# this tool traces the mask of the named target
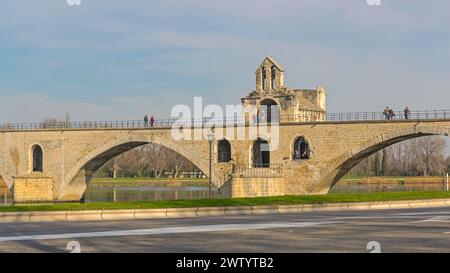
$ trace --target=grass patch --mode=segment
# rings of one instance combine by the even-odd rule
[[[402,185],[407,184],[416,184],[439,183],[444,183],[444,176],[430,176],[426,177],[416,176],[378,176],[368,177],[350,176],[346,176],[338,182],[342,185],[345,184],[398,184]]]
[[[48,204],[36,205],[0,206],[0,212],[15,212],[38,211],[54,211],[77,210],[105,210],[128,209],[176,208],[203,207],[230,206],[247,206],[270,205],[285,205],[308,204],[336,203],[380,201],[387,201],[410,200],[427,199],[450,198],[450,192],[442,191],[427,191],[423,192],[390,192],[372,193],[350,194],[336,194],[303,196],[287,196],[267,197],[247,198],[225,199],[215,199],[159,201],[133,202],[101,203],[85,203],[87,204],[71,203]]]

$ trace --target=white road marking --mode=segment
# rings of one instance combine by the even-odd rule
[[[159,235],[169,234],[188,233],[218,232],[225,231],[251,230],[281,228],[296,228],[309,227],[328,224],[335,224],[339,222],[271,222],[267,223],[243,224],[232,224],[210,225],[176,227],[160,228],[147,229],[129,230],[105,231],[99,232],[70,233],[39,235],[14,236],[6,237],[0,237],[0,242],[13,241],[38,240],[51,240],[58,239],[81,238],[110,237],[121,236]]]
[[[416,218],[418,217],[406,216],[402,216],[402,217],[390,215],[385,215],[387,216],[358,216],[340,217],[335,217],[329,218],[327,219],[334,220],[344,220],[361,219],[400,219],[407,219]]]
[[[425,212],[409,213],[405,213],[395,214],[393,215],[404,216],[411,216],[418,215],[416,216],[425,215],[450,215],[450,211],[439,211],[437,212]]]
[[[419,221],[417,222],[449,222],[450,220],[450,216],[438,216],[434,217],[427,219]]]

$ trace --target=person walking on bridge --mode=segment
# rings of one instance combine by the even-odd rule
[[[391,109],[389,109],[389,119],[391,120],[395,119],[395,115],[396,116],[394,111]]]
[[[153,127],[155,122],[155,119],[153,115],[152,115],[150,119],[150,126]]]
[[[389,120],[390,118],[390,114],[389,116],[390,110],[390,109],[388,106],[384,109],[383,114],[384,115],[386,120]]]
[[[411,115],[411,113],[407,105],[406,108],[404,110],[404,116],[406,120],[409,120]]]
[[[145,114],[144,119],[144,126],[147,127],[148,127],[148,123],[149,119],[147,114]]]

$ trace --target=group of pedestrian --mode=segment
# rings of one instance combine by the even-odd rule
[[[150,120],[147,114],[144,117],[144,126],[147,127],[148,127],[148,126],[150,122],[150,127],[153,127],[155,123],[155,119],[153,115],[150,118]]]
[[[396,115],[394,111],[388,106],[384,109],[383,114],[384,115],[386,120],[390,120],[395,119]],[[407,120],[409,120],[411,116],[411,112],[407,106],[404,110],[404,118]]]
[[[390,120],[395,119],[395,113],[391,108],[387,106],[384,110],[383,112],[383,116],[384,115],[386,120]]]

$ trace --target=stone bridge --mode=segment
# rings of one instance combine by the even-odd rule
[[[228,137],[216,137],[212,142],[212,183],[220,189],[221,193],[229,197],[279,195],[292,195],[325,194],[353,167],[372,154],[384,148],[399,142],[418,137],[434,135],[448,136],[450,129],[450,118],[435,119],[352,121],[331,121],[301,122],[282,120],[277,126],[278,142],[276,146],[273,138],[260,135],[258,140],[249,137],[251,130],[263,125],[246,123],[229,126],[215,126],[214,134],[221,132]],[[178,153],[190,161],[209,176],[209,142],[204,138],[196,140],[175,140],[171,133],[171,126],[162,125],[153,127],[123,125],[123,121],[121,126],[114,125],[96,126],[53,126],[49,128],[41,128],[30,126],[6,126],[0,130],[0,175],[10,188],[14,186],[14,197],[17,202],[46,201],[78,201],[82,198],[87,186],[99,168],[116,156],[133,148],[149,143],[159,144]],[[185,134],[194,135],[196,131],[203,129],[199,127],[183,128]],[[266,139],[270,152],[260,148],[255,149],[255,145],[261,145],[260,140]],[[245,138],[239,138],[243,131]],[[276,125],[268,125],[271,129]]]

